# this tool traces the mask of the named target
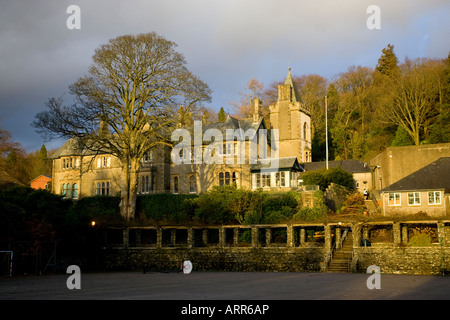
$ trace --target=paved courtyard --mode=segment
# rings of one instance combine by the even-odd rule
[[[193,272],[189,274],[177,273],[136,272],[98,273],[81,273],[80,281],[81,289],[68,290],[66,282],[70,275],[26,276],[20,276],[9,278],[0,278],[0,300],[163,300],[325,300],[359,300],[380,299],[384,300],[399,299],[450,299],[450,276],[387,275],[381,274],[380,289],[368,289],[366,282],[370,274],[326,273],[239,272]]]

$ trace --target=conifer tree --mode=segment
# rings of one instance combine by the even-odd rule
[[[398,60],[393,50],[394,50],[394,45],[388,44],[388,46],[382,50],[382,54],[378,61],[378,63],[375,69],[381,73],[388,76],[392,75],[392,74],[397,68],[398,64]]]
[[[226,118],[226,115],[224,111],[223,107],[221,107],[219,112],[218,115],[218,121],[221,122],[225,122]]]

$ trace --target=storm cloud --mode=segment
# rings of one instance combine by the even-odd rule
[[[69,98],[67,87],[88,71],[95,48],[120,35],[155,32],[178,44],[178,50],[185,55],[190,70],[208,84],[213,91],[213,99],[209,107],[217,110],[221,107],[232,112],[229,102],[238,100],[238,93],[251,78],[256,78],[267,86],[274,81],[283,80],[290,66],[294,75],[319,74],[329,79],[353,65],[375,66],[383,48],[389,43],[394,44],[396,53],[401,62],[406,57],[446,58],[450,49],[450,5],[447,0],[421,1],[377,1],[355,0],[350,1],[256,0],[133,0],[127,1],[105,0],[42,0],[38,1],[2,0],[0,6],[0,127],[10,132],[13,140],[19,142],[29,151],[38,150],[44,141],[30,125],[36,113],[44,110],[48,98],[62,96]],[[381,10],[381,30],[369,30],[365,24],[369,16],[366,12],[368,5],[378,5]],[[81,29],[69,30],[65,24],[70,15],[66,13],[67,7],[74,4],[81,9]],[[59,142],[45,142],[48,149],[57,147]]]

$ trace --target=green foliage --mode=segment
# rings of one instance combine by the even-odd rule
[[[311,207],[302,207],[298,209],[298,212],[293,215],[293,220],[312,221],[318,219],[325,216],[327,214],[328,210],[324,200],[323,193],[321,190],[317,190],[314,194],[314,207],[310,208]]]
[[[325,191],[328,186],[333,183],[343,186],[349,189],[353,190],[355,183],[352,174],[346,171],[341,168],[333,168],[328,170],[322,169],[306,172],[303,175],[303,185],[319,185],[320,190]]]
[[[194,205],[193,203],[197,197],[196,195],[168,194],[154,194],[150,195],[143,195],[138,197],[137,202],[137,212],[148,219],[155,222],[180,223],[184,223],[189,222],[193,215]]]
[[[411,236],[410,242],[410,246],[413,247],[418,247],[431,246],[432,242],[432,239],[430,235],[428,234],[423,233],[419,233],[412,237]]]
[[[399,125],[395,134],[395,137],[391,144],[391,146],[404,146],[413,145],[414,143],[411,137],[408,133],[404,127]]]
[[[218,121],[221,122],[225,122],[226,118],[226,115],[224,110],[223,107],[221,107],[219,112],[218,115]]]
[[[398,68],[397,63],[398,65],[398,60],[393,50],[394,49],[394,45],[388,44],[388,46],[382,50],[382,56],[379,58],[378,63],[375,69],[381,73],[388,76],[392,75],[393,72]]]

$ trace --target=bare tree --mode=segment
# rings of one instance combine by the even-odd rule
[[[183,56],[175,50],[176,44],[154,33],[120,36],[99,47],[93,56],[93,63],[87,75],[80,78],[69,88],[75,99],[75,104],[63,107],[62,99],[50,98],[47,104],[48,110],[37,114],[33,124],[41,134],[51,137],[79,138],[84,148],[112,154],[120,160],[122,165],[121,176],[120,213],[128,222],[134,218],[136,202],[136,191],[140,160],[151,148],[161,144],[169,144],[170,133],[177,119],[177,110],[181,104],[186,113],[198,108],[202,102],[209,101],[211,92],[207,85],[189,71],[185,66],[186,62]]]
[[[441,79],[440,64],[432,60],[417,59],[413,61],[408,60],[400,66],[400,71],[389,78],[386,78],[385,86],[389,89],[390,95],[383,111],[389,121],[403,127],[411,137],[416,145],[420,145],[420,138],[421,130],[427,125],[429,120],[435,117],[439,113],[438,104],[439,91]]]

